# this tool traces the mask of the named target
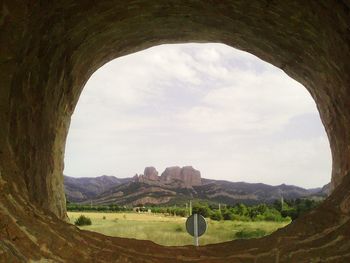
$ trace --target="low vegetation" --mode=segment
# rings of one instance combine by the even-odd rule
[[[124,213],[102,212],[83,212],[83,214],[91,219],[94,224],[86,226],[80,226],[80,229],[98,232],[106,235],[119,237],[132,238],[146,240],[150,240],[158,244],[169,246],[180,246],[193,244],[193,239],[186,231],[185,224],[186,218],[177,216],[151,213],[136,213],[132,212]],[[200,245],[218,243],[243,238],[256,238],[270,234],[280,228],[285,226],[290,222],[276,222],[256,221],[258,222],[223,220],[217,221],[207,218],[208,227],[207,231],[200,239]],[[81,215],[81,212],[67,212],[72,223]]]
[[[120,206],[112,204],[110,205],[84,205],[67,202],[67,211],[71,211],[82,212],[86,211],[101,212],[128,212],[133,211],[133,208],[132,207]]]
[[[175,246],[192,244],[193,240],[186,232],[185,227],[186,218],[190,212],[186,207],[182,207],[174,206],[170,207],[152,206],[147,207],[139,206],[134,208],[130,207],[125,207],[114,205],[102,206],[67,204],[69,219],[82,229],[98,232],[107,235],[112,236],[132,238],[150,240],[162,245]],[[299,199],[283,202],[277,201],[272,204],[262,204],[249,206],[242,204],[238,204],[230,206],[226,205],[210,204],[203,202],[193,202],[192,213],[197,213],[207,218],[208,225],[208,229],[205,235],[201,239],[201,244],[205,244],[218,243],[236,239],[258,238],[270,234],[280,228],[282,228],[301,215],[317,206],[321,202],[307,199]]]
[[[265,236],[267,234],[265,230],[263,229],[258,228],[256,229],[244,229],[240,230],[235,233],[235,238],[240,239],[244,239],[257,238]]]
[[[80,226],[91,225],[92,223],[91,219],[88,217],[84,215],[80,215],[74,222],[75,225]]]
[[[281,203],[281,201],[276,201],[272,204],[245,205],[240,203],[233,205],[222,205],[219,210],[218,204],[213,203],[209,204],[205,202],[194,202],[192,212],[200,214],[205,217],[216,221],[225,220],[254,221],[273,221],[278,222],[294,220],[303,214],[318,206],[322,202],[317,200],[307,199],[297,199],[293,200],[288,200]],[[146,212],[150,210],[152,213],[168,215],[172,215],[186,217],[189,215],[189,209],[184,206],[157,206],[153,205],[144,207],[143,205],[140,205],[135,208],[129,206],[107,205],[100,206],[82,205],[71,203],[67,203],[67,210],[72,212],[77,211],[82,212],[86,211],[93,212],[130,212],[135,210],[137,212]]]
[[[311,210],[320,204],[321,201],[317,201],[308,199],[298,199],[294,200],[289,200],[282,203],[280,201],[276,201],[272,204],[262,204],[249,206],[244,204],[228,205],[222,205],[219,210],[218,204],[209,204],[205,202],[195,202],[193,205],[192,212],[200,214],[206,218],[218,221],[223,220],[253,221],[265,221],[284,222],[288,222],[295,219],[306,212]],[[184,207],[152,207],[150,208],[153,213],[176,215],[185,217],[189,215],[189,210]]]

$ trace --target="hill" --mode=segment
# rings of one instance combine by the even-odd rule
[[[65,191],[67,199],[71,202],[80,202],[92,199],[111,188],[128,182],[132,179],[130,178],[126,178],[120,179],[113,176],[108,176],[104,175],[99,177],[85,177],[77,178],[66,176],[64,176],[64,183]]]
[[[181,167],[168,167],[159,177],[155,167],[146,167],[144,173],[133,177],[120,179],[112,176],[104,176],[93,178],[74,178],[65,176],[65,186],[67,198],[70,202],[83,203],[92,203],[102,205],[110,204],[127,205],[168,205],[185,203],[190,199],[200,200],[208,202],[231,204],[237,203],[254,204],[265,202],[270,203],[282,196],[286,199],[292,199],[317,196],[318,198],[327,196],[326,187],[322,188],[305,189],[297,186],[283,184],[275,186],[259,183],[233,182],[220,180],[206,179],[202,178],[199,171],[190,166]]]

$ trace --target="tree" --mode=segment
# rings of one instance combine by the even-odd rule
[[[232,220],[234,219],[234,215],[232,211],[228,209],[225,209],[222,213],[223,219],[226,220]]]
[[[206,205],[194,204],[193,208],[192,209],[192,213],[194,214],[196,213],[202,215],[204,217],[208,218],[210,216],[211,212],[210,208]]]
[[[220,211],[219,210],[215,210],[217,211],[212,212],[210,216],[210,219],[214,220],[219,221],[223,219],[223,217]]]

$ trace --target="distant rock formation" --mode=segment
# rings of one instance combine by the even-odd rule
[[[161,175],[161,181],[167,183],[169,183],[177,180],[182,182],[184,187],[187,187],[198,186],[202,184],[200,171],[199,171],[195,169],[191,166],[186,166],[181,168],[177,166],[173,166],[175,167],[169,167],[165,169],[165,170]]]
[[[158,173],[158,171],[153,167],[146,167],[144,170],[144,177],[149,180],[159,180]]]
[[[162,174],[162,176],[158,176],[156,170],[152,168],[145,168],[145,175],[136,175],[132,178],[118,178],[110,176],[104,176],[93,178],[74,178],[65,176],[65,188],[67,199],[71,202],[86,204],[90,204],[92,202],[97,205],[106,205],[110,204],[127,205],[150,204],[158,205],[161,204],[180,204],[187,200],[197,199],[225,204],[229,204],[242,203],[246,204],[271,203],[281,198],[281,194],[287,200],[306,197],[318,200],[321,200],[327,196],[328,184],[322,188],[305,189],[300,187],[282,184],[277,186],[273,186],[259,183],[229,182],[229,181],[200,178],[200,172],[191,167],[168,167]]]
[[[158,176],[158,172],[154,167],[150,166],[151,167],[146,167],[144,170],[144,174],[137,175],[137,174],[133,177],[133,181],[136,182],[152,184],[161,182],[160,181],[160,177]]]
[[[136,182],[161,185],[164,184],[173,184],[177,187],[189,188],[193,186],[197,186],[202,185],[200,171],[196,170],[191,166],[180,167],[178,166],[170,167],[166,168],[164,172],[158,177],[158,172],[154,167],[150,166],[145,168],[144,174],[137,175],[137,174],[133,177],[133,181]]]

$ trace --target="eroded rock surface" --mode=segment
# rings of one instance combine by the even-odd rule
[[[126,2],[109,0],[91,1],[75,1],[71,0],[45,1],[4,0],[0,4],[0,198],[0,262],[210,262],[350,262],[350,225],[349,221],[350,183],[350,61],[350,5],[348,0],[301,1],[240,0],[222,1],[170,1],[138,0]],[[323,205],[311,213],[272,235],[263,239],[236,241],[196,248],[161,247],[150,242],[108,237],[95,233],[79,230],[61,220],[66,218],[62,171],[65,142],[71,116],[85,82],[96,69],[112,59],[159,44],[181,42],[219,42],[248,51],[280,68],[305,86],[315,100],[329,138],[333,162],[331,195]]]
[[[146,167],[144,171],[144,176],[149,180],[158,180],[158,171],[153,167]]]
[[[189,187],[201,185],[201,176],[200,171],[199,171],[195,169],[191,166],[186,166],[181,168],[177,166],[173,166],[175,167],[170,167],[166,168],[164,172],[161,175],[161,181],[165,183],[171,183],[177,181],[181,183],[183,187]]]

